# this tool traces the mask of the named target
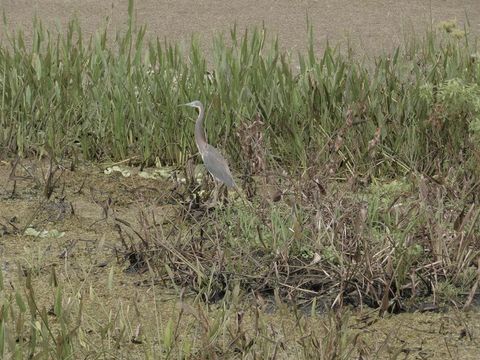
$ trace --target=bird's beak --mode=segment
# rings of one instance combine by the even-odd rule
[[[178,105],[179,106],[183,106],[196,107],[193,103],[187,103]]]

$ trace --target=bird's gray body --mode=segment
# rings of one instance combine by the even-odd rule
[[[227,162],[217,149],[207,143],[204,130],[203,131],[204,109],[203,104],[199,101],[194,101],[184,105],[197,108],[200,112],[195,124],[195,141],[200,154],[206,168],[214,178],[217,181],[223,183],[228,187],[235,187],[235,183]]]
[[[230,170],[226,161],[216,148],[208,144],[206,146],[206,151],[201,155],[203,161],[206,168],[215,179],[220,182],[225,184],[227,187],[231,188],[235,186],[235,183],[230,171]]]

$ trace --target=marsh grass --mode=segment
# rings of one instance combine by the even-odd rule
[[[470,192],[463,193],[456,187],[449,188],[421,175],[412,175],[408,178],[372,184],[360,191],[354,192],[347,190],[348,185],[330,184],[323,195],[316,186],[312,190],[305,186],[297,191],[304,196],[258,205],[253,209],[239,200],[212,211],[192,209],[187,204],[180,218],[166,225],[156,224],[154,214],[140,213],[142,228],[136,229],[122,225],[123,238],[130,240],[123,245],[128,254],[138,254],[133,259],[153,267],[158,277],[172,283],[177,288],[188,288],[209,304],[221,301],[232,286],[238,286],[246,293],[254,293],[275,303],[279,300],[305,308],[315,304],[320,311],[333,307],[353,306],[379,308],[381,313],[412,311],[420,308],[423,303],[433,300],[437,309],[461,303],[468,304],[467,294],[476,287],[478,279],[476,268],[480,249],[477,241],[479,212],[473,204],[462,210],[458,205],[469,203]]]
[[[104,304],[106,299],[91,289],[86,292],[71,289],[68,279],[52,281],[44,291],[42,303],[38,303],[38,296],[30,276],[26,276],[24,289],[3,300],[0,322],[0,353],[3,358],[20,359],[30,357],[41,359],[61,359],[93,356],[107,358],[123,357],[153,359],[201,358],[206,359],[260,356],[273,358],[293,356],[307,359],[313,357],[321,359],[346,358],[353,350],[356,342],[346,327],[350,321],[348,312],[329,316],[324,322],[310,321],[300,314],[294,319],[282,319],[281,315],[274,318],[275,327],[271,326],[272,316],[266,314],[258,302],[248,309],[241,305],[240,293],[237,288],[227,294],[228,301],[220,306],[207,305],[201,301],[182,301],[168,313],[151,306],[147,314],[139,312],[147,310],[120,303]],[[299,330],[297,345],[288,331],[297,326]],[[95,312],[83,304],[100,301]],[[72,290],[75,296],[66,296]],[[153,324],[148,318],[155,318]]]
[[[194,151],[192,115],[177,105],[198,98],[207,104],[207,130],[211,141],[226,150],[235,167],[243,171],[243,160],[236,150],[242,141],[237,130],[257,119],[263,123],[263,136],[269,162],[277,162],[301,172],[312,166],[323,168],[332,157],[330,143],[336,139],[341,164],[335,171],[341,173],[357,172],[390,175],[414,169],[431,173],[437,170],[433,166],[447,168],[459,162],[466,165],[466,170],[476,171],[478,157],[479,99],[479,68],[477,39],[466,35],[459,38],[441,29],[433,29],[422,37],[413,37],[394,53],[364,60],[349,50],[343,52],[327,44],[321,57],[315,54],[313,35],[307,35],[308,53],[294,55],[282,51],[277,41],[268,41],[266,29],[246,30],[243,34],[234,26],[228,39],[217,36],[208,62],[198,44],[193,40],[189,51],[184,53],[173,43],[145,39],[146,28],[135,24],[132,3],[126,30],[109,39],[106,30],[100,30],[86,40],[76,20],[70,21],[64,34],[44,28],[39,19],[34,22],[31,46],[27,47],[22,32],[12,33],[4,40],[0,53],[0,77],[2,93],[0,146],[14,153],[43,155],[50,146],[58,156],[78,156],[92,160],[116,159],[121,160],[135,156],[144,164],[184,164]],[[368,145],[376,136],[378,148],[373,158]],[[351,118],[346,130],[347,117]]]

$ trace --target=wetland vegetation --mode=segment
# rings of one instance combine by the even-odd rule
[[[321,57],[315,55],[313,38],[306,34],[310,50],[304,54],[286,54],[266,34],[266,29],[232,30],[229,38],[216,37],[209,61],[194,40],[188,53],[168,42],[144,40],[145,28],[135,24],[132,1],[127,29],[111,39],[101,30],[86,40],[74,19],[63,34],[46,29],[36,20],[31,44],[27,46],[21,33],[12,31],[0,47],[1,112],[0,117],[0,254],[0,356],[17,359],[118,358],[269,358],[340,359],[357,358],[479,358],[478,286],[480,279],[479,205],[480,115],[480,52],[476,37],[450,22],[439,24],[424,34],[409,36],[395,52],[369,59],[329,45]],[[178,105],[196,99],[205,102],[208,139],[224,151],[243,194],[229,193],[213,207],[208,205],[214,187],[195,153],[192,114]]]

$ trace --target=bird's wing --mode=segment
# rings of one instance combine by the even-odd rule
[[[202,155],[202,158],[207,169],[216,179],[222,182],[229,187],[234,187],[235,183],[227,162],[217,149],[209,145],[207,145],[206,149]]]

